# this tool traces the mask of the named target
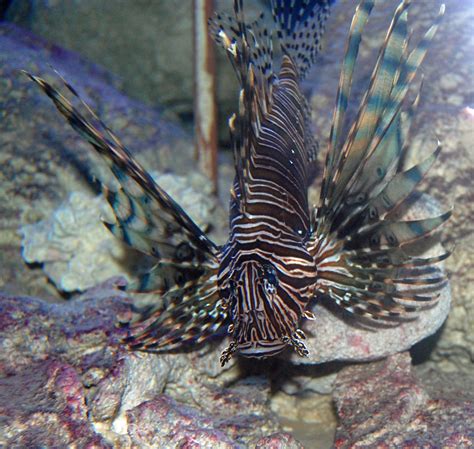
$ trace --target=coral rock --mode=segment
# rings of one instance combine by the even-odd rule
[[[162,395],[154,399],[143,403],[128,412],[127,417],[129,425],[129,431],[133,444],[140,446],[167,447],[212,448],[233,449],[237,446],[222,432],[212,427],[212,419],[193,408],[181,405],[169,397]]]
[[[20,229],[22,236],[22,255],[27,263],[43,263],[43,269],[48,277],[60,291],[66,292],[83,291],[114,276],[124,275],[130,280],[134,279],[133,273],[135,264],[144,265],[145,256],[138,254],[110,233],[102,223],[103,219],[110,222],[114,221],[113,214],[104,198],[85,192],[73,192],[65,202],[46,219],[34,224],[23,225]],[[217,205],[210,194],[212,186],[202,174],[195,173],[188,177],[151,172],[155,179],[168,194],[178,201],[196,223],[204,229],[208,228],[211,221],[211,215]]]
[[[80,377],[73,367],[67,364],[52,360],[47,360],[29,366],[8,377],[0,379],[0,412],[4,426],[0,436],[0,446],[5,447],[79,447],[112,448],[111,444],[94,431],[92,424],[87,419],[87,407],[85,401],[85,393]]]
[[[472,401],[454,400],[431,398],[411,370],[411,361],[408,353],[393,356],[379,362],[351,366],[344,369],[337,375],[334,396],[339,422],[334,446],[339,449],[352,448],[402,448],[438,447],[455,449],[472,447],[474,443],[474,405]]]
[[[82,297],[60,304],[52,304],[37,298],[0,296],[0,411],[4,430],[0,435],[0,446],[13,447],[37,446],[48,447],[163,447],[240,448],[254,445],[256,441],[282,430],[270,408],[268,383],[257,380],[238,381],[239,371],[232,369],[233,362],[224,370],[220,367],[219,355],[225,343],[198,348],[189,353],[163,354],[137,353],[128,351],[121,343],[124,331],[116,326],[116,321],[130,319],[130,299],[116,287],[123,284],[123,279],[115,279],[89,290]],[[232,382],[232,387],[225,388],[225,382]]]

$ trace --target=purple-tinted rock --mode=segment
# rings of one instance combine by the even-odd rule
[[[256,442],[255,449],[304,449],[302,445],[299,442],[295,440],[293,436],[287,433],[280,432],[269,436],[264,437],[260,439]]]
[[[127,412],[128,428],[132,443],[140,447],[146,446],[161,447],[212,448],[233,449],[237,447],[223,432],[213,428],[213,420],[195,408],[179,404],[165,395],[161,395],[152,400],[144,402]]]
[[[181,404],[166,395],[160,395],[149,401],[142,403],[126,413],[130,433],[133,443],[140,445],[151,445],[157,447],[182,447],[223,448],[252,447],[256,441],[264,441],[265,435],[273,432],[279,427],[275,417],[268,413],[268,399],[246,384],[232,389],[221,389],[213,388],[209,390],[209,399],[214,398],[215,402],[201,400],[203,395],[195,397],[196,405],[192,407]],[[280,446],[274,447],[286,447],[290,448],[299,446],[284,445],[286,441],[297,441],[289,436],[284,437],[270,437],[269,441],[280,441]],[[179,444],[188,444],[183,447]]]
[[[0,413],[3,425],[0,440],[0,447],[49,447],[112,448],[111,444],[94,431],[92,424],[87,420],[87,409],[84,389],[79,375],[72,366],[55,360],[46,361],[32,364],[8,377],[0,378]]]
[[[131,311],[125,294],[119,290],[113,289],[114,281],[87,292],[81,299],[60,304],[49,303],[37,298],[0,296],[0,374],[8,374],[33,363],[51,357],[56,358],[75,366],[80,366],[82,374],[92,370],[100,371],[100,376],[104,376],[120,357],[122,349],[118,341],[125,334],[115,327],[119,316],[126,319]]]
[[[412,372],[409,353],[393,355],[383,361],[346,367],[338,374],[335,385],[334,398],[339,421],[335,442],[335,447],[339,449],[352,448],[429,448],[444,448],[453,449],[473,447],[474,441],[474,405],[472,401],[464,400],[452,400],[431,398]]]
[[[281,431],[281,426],[269,406],[269,384],[259,380],[238,381],[239,372],[232,370],[235,360],[224,371],[219,365],[219,354],[225,342],[200,348],[188,353],[156,354],[130,352],[119,342],[125,332],[116,326],[116,320],[130,318],[130,301],[126,294],[115,287],[124,281],[114,279],[87,292],[80,297],[62,304],[49,303],[37,298],[0,296],[0,398],[18,395],[18,404],[11,404],[6,400],[0,401],[4,418],[2,423],[9,431],[5,441],[21,445],[30,442],[47,447],[66,446],[77,439],[79,447],[88,447],[89,441],[97,447],[140,447],[147,445],[158,447],[205,447],[240,448],[245,447],[268,435]],[[22,425],[27,419],[33,423],[25,434]],[[55,413],[49,419],[43,406]],[[224,387],[225,382],[232,382],[232,387]],[[19,388],[25,382],[29,388]],[[64,424],[68,432],[60,430]],[[44,391],[44,398],[38,391]]]

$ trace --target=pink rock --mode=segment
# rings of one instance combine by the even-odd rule
[[[338,375],[335,384],[334,398],[339,420],[335,441],[336,449],[357,448],[367,449],[403,447],[408,449],[424,447],[431,448],[469,448],[474,444],[474,406],[472,401],[462,400],[432,399],[412,372],[409,353],[403,353],[392,356],[382,361],[345,367]]]
[[[140,447],[147,446],[162,447],[201,448],[212,448],[233,449],[237,447],[224,433],[214,428],[212,419],[196,409],[178,403],[169,397],[161,394],[152,400],[144,402],[127,413],[128,427],[132,443]]]
[[[21,446],[68,447],[77,443],[77,447],[121,447],[131,441],[138,446],[232,449],[250,446],[266,435],[278,432],[281,428],[269,405],[269,384],[256,379],[238,383],[227,389],[214,379],[221,370],[218,357],[221,347],[209,352],[209,347],[182,354],[147,354],[128,351],[120,342],[124,332],[116,327],[118,316],[128,316],[129,302],[125,294],[115,288],[116,280],[96,287],[79,298],[60,304],[49,303],[37,298],[0,296],[0,369],[4,379],[0,380],[0,412],[5,418],[7,433],[0,437],[0,445],[14,443]],[[166,387],[174,394],[175,398],[162,394]],[[13,396],[15,404],[8,402]],[[45,403],[48,413],[42,408]]]
[[[31,365],[13,375],[0,379],[0,413],[3,417],[0,447],[79,447],[110,448],[113,446],[95,432],[93,427],[87,418],[87,409],[84,390],[81,380],[74,368],[69,365],[53,360],[48,360]]]
[[[293,436],[287,433],[281,432],[259,439],[256,444],[255,449],[304,449],[302,445],[297,441],[295,440]]]

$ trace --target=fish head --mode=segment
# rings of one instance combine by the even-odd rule
[[[228,308],[231,321],[228,331],[232,338],[231,344],[224,352],[221,358],[221,364],[226,363],[234,353],[249,357],[269,357],[279,353],[290,344],[302,357],[308,354],[301,340],[304,336],[303,332],[297,328],[303,315],[306,305],[313,295],[314,276],[312,272],[310,276],[301,276],[302,271],[297,269],[299,277],[292,276],[296,273],[289,272],[284,268],[298,266],[293,259],[291,264],[285,265],[281,260],[263,259],[249,256],[232,267],[227,282],[223,283],[221,293]]]

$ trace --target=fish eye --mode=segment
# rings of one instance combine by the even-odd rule
[[[235,297],[237,292],[237,284],[232,278],[229,283],[229,289],[231,297]]]
[[[278,284],[278,279],[277,272],[274,266],[270,264],[266,264],[262,267],[263,269],[263,282],[265,290],[270,294],[276,294],[276,288]]]
[[[232,279],[231,279],[226,286],[222,288],[221,292],[221,296],[224,301],[228,304],[232,303],[236,299],[238,292],[238,285],[236,281]]]

